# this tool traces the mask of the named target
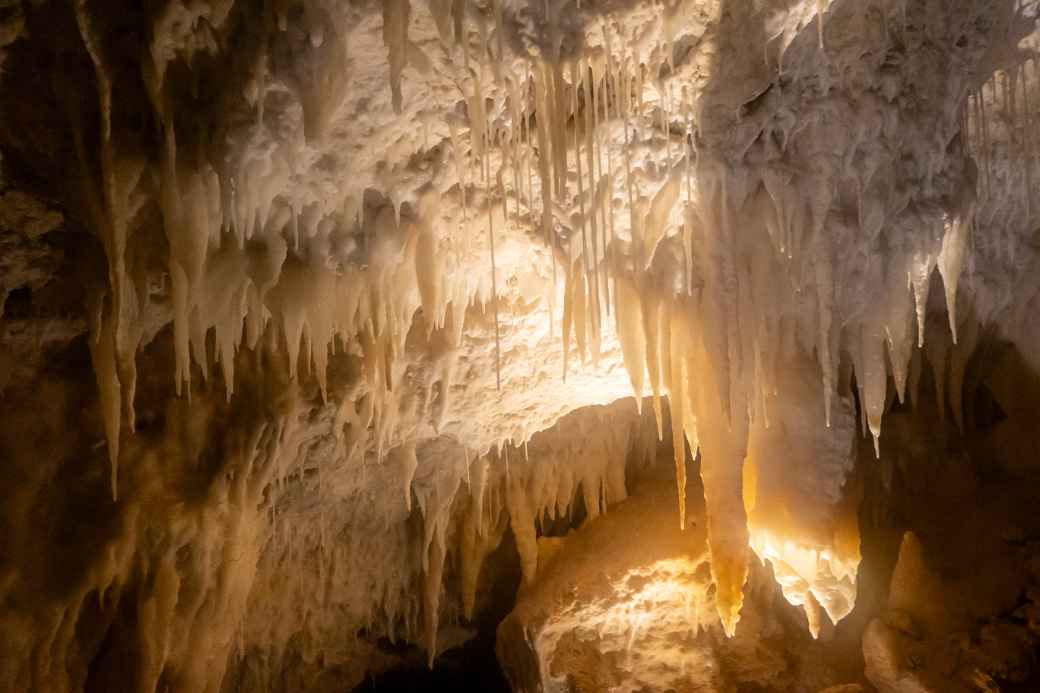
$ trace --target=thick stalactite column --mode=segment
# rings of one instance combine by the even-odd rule
[[[695,407],[713,572],[719,592],[718,613],[728,633],[735,629],[747,567],[748,511],[752,511],[750,544],[782,572],[788,598],[805,606],[817,623],[821,605],[835,621],[851,611],[859,546],[844,502],[854,434],[851,381],[838,382],[839,366],[855,380],[864,435],[872,436],[877,454],[892,372],[901,398],[912,351],[913,298],[918,322],[923,324],[928,282],[937,267],[946,285],[947,313],[955,341],[957,287],[975,207],[975,174],[960,134],[963,96],[970,87],[971,66],[985,66],[1000,31],[1014,28],[1005,5],[943,9],[938,3],[918,2],[902,13],[837,0],[830,2],[723,3],[709,66],[710,78],[700,95],[690,219],[690,259],[703,283],[685,309],[695,314],[694,344],[702,345]],[[748,58],[747,45],[767,47],[760,59]],[[797,475],[802,488],[786,483],[783,474]],[[940,36],[939,50],[926,42]]]

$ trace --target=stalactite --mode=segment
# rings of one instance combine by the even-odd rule
[[[495,340],[496,389],[501,390],[501,358],[500,335],[498,302],[499,296],[497,289],[497,270],[495,258],[495,241],[492,200],[489,185],[487,193],[488,227],[488,236],[491,272],[491,300],[493,305]]]
[[[766,560],[817,628],[824,612],[837,621],[851,609],[859,556],[853,509],[844,504],[856,416],[848,386],[856,378],[863,428],[869,430],[878,456],[891,375],[898,398],[917,402],[924,346],[935,378],[940,416],[947,404],[963,429],[966,367],[985,320],[995,320],[986,284],[1006,269],[1020,271],[1032,210],[1034,69],[1013,68],[965,94],[966,80],[943,85],[962,102],[940,103],[925,89],[914,95],[924,115],[943,105],[945,118],[923,117],[901,97],[832,77],[828,60],[808,71],[798,43],[781,38],[785,74],[731,120],[730,95],[750,81],[723,60],[704,86],[690,75],[715,37],[640,34],[620,7],[617,22],[586,4],[581,17],[602,31],[603,41],[572,42],[559,5],[546,6],[537,56],[516,53],[505,32],[525,17],[500,0],[472,10],[481,45],[471,64],[466,3],[431,0],[422,47],[409,40],[410,1],[391,0],[381,7],[391,99],[353,100],[346,55],[315,50],[302,57],[274,45],[298,33],[313,50],[332,42],[340,23],[305,5],[302,20],[280,5],[273,7],[256,63],[234,83],[235,120],[200,112],[200,136],[167,78],[197,70],[201,80],[234,42],[209,19],[189,23],[217,36],[210,56],[193,62],[155,36],[140,98],[154,107],[154,152],[112,130],[119,76],[84,2],[73,8],[98,92],[96,110],[68,107],[88,212],[108,264],[107,287],[91,291],[88,344],[99,394],[114,499],[118,480],[134,479],[146,439],[133,438],[137,352],[170,321],[174,386],[200,409],[264,401],[253,381],[289,383],[272,421],[330,422],[329,454],[360,477],[392,473],[396,516],[379,519],[388,547],[416,504],[423,520],[421,540],[402,539],[416,566],[364,613],[364,621],[424,642],[432,663],[442,610],[446,559],[459,560],[463,611],[473,614],[480,562],[500,524],[513,526],[528,583],[538,577],[537,521],[569,512],[579,485],[591,519],[623,495],[624,445],[596,428],[554,444],[545,470],[525,453],[536,417],[488,427],[473,453],[498,447],[500,456],[416,452],[423,441],[463,438],[477,428],[451,407],[466,386],[487,384],[474,366],[490,342],[485,325],[465,325],[467,306],[476,299],[493,301],[496,385],[503,410],[513,389],[540,386],[518,374],[517,352],[545,360],[542,342],[523,342],[527,307],[545,295],[554,358],[558,261],[563,267],[562,379],[568,379],[573,335],[579,360],[594,362],[564,387],[554,418],[576,403],[617,396],[615,379],[631,385],[637,411],[650,390],[657,437],[665,434],[661,397],[669,398],[680,527],[687,526],[686,447],[701,458],[712,572],[723,629],[732,635],[741,611],[749,545]],[[322,585],[340,580],[330,567],[339,546],[325,506],[337,489],[330,459],[304,466],[293,459],[272,485],[253,480],[222,506],[276,524],[268,549],[301,574],[315,556]],[[160,682],[178,611],[182,560],[173,544],[144,562],[143,628],[162,632],[141,653],[142,686]],[[933,269],[943,280],[952,348],[926,328]],[[293,517],[265,498],[317,483],[317,517]],[[807,496],[790,478],[820,493],[819,526],[807,528],[777,518]],[[483,183],[489,258],[483,257],[479,210],[470,219],[469,178],[478,166]],[[817,37],[845,35],[844,16],[823,0],[815,6]],[[444,458],[461,469],[433,493],[426,461]],[[423,133],[383,122],[390,112],[422,113]],[[326,453],[271,426],[269,445]],[[988,264],[976,287],[960,280],[971,254]],[[470,492],[455,524],[451,513],[464,468]],[[219,365],[226,391],[213,401],[212,366]],[[548,251],[522,255],[531,229]],[[416,75],[430,86],[402,95],[402,81]],[[242,486],[236,466],[213,483]],[[146,219],[161,222],[160,235],[138,233]],[[799,18],[812,40],[811,6]],[[969,52],[934,42],[962,61]],[[287,62],[314,81],[287,76]],[[534,209],[536,165],[542,207]],[[134,502],[132,484],[118,506]],[[825,87],[826,100],[805,98]],[[258,521],[240,531],[267,531]]]
[[[585,189],[580,145],[581,139],[581,129],[579,125],[578,107],[579,71],[576,66],[572,71],[571,109],[574,119],[574,144],[577,180],[579,213],[581,236],[581,252],[580,256],[583,276],[581,286],[582,305],[583,309],[580,316],[580,324],[577,328],[585,335],[588,316],[584,309],[585,286],[595,287],[594,276],[592,268],[596,259],[592,255],[592,246],[589,241],[589,234],[586,224],[591,214],[586,215],[585,198]],[[584,344],[580,348],[580,357],[584,363],[585,358]]]
[[[1033,156],[1034,148],[1033,117],[1029,93],[1029,82],[1027,76],[1029,61],[1023,63],[1021,69],[1015,73],[1021,77],[1022,103],[1022,111],[1023,115],[1022,130],[1024,142],[1024,150],[1022,154],[1024,174],[1024,191],[1025,213],[1027,218],[1032,217],[1033,201]]]
[[[383,41],[389,52],[390,81],[393,110],[400,114],[402,107],[401,78],[407,59],[409,41],[408,36],[408,26],[410,21],[411,7],[410,0],[390,0],[382,5],[383,18]]]
[[[987,122],[985,98],[985,82],[979,88],[978,94],[979,114],[982,136],[982,150],[983,154],[982,161],[983,166],[985,183],[984,187],[986,199],[992,194],[992,174],[990,162],[992,153]]]
[[[590,201],[589,210],[591,253],[590,261],[592,281],[590,295],[593,303],[592,322],[592,329],[595,334],[597,344],[602,316],[600,301],[600,291],[599,268],[600,264],[598,215],[600,208],[596,203],[597,181],[595,161],[594,136],[594,119],[595,103],[592,92],[591,83],[593,78],[591,67],[585,66],[581,71],[584,100],[583,105],[585,142],[589,180]],[[594,361],[598,361],[598,353],[594,356]],[[584,206],[584,200],[580,203]]]

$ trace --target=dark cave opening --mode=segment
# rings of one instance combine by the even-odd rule
[[[390,643],[385,637],[379,640],[378,647],[401,657],[402,661],[400,665],[378,674],[367,677],[365,681],[353,689],[353,693],[428,691],[478,691],[490,693],[511,691],[496,656],[496,633],[498,625],[513,608],[521,581],[520,560],[512,530],[507,530],[499,546],[489,554],[482,568],[480,584],[486,587],[485,608],[477,613],[473,621],[464,625],[475,629],[475,634],[459,646],[440,652],[431,669],[427,666],[425,653],[420,647]]]

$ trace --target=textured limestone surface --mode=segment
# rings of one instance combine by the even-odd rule
[[[694,619],[715,643],[691,651],[708,664],[777,617],[761,594],[778,589],[810,640],[884,610],[882,564],[870,566],[863,507],[884,517],[897,459],[916,450],[898,416],[927,396],[939,425],[996,452],[1000,474],[1027,474],[1035,441],[1036,369],[1040,369],[1037,120],[1040,103],[1035,2],[1024,0],[74,0],[0,0],[0,690],[345,690],[409,657],[417,645],[430,665],[445,648],[465,641],[497,593],[490,582],[514,560],[528,589],[555,553],[562,562],[582,544],[561,536],[586,520],[591,534],[665,439],[674,459],[670,500],[659,490],[660,536],[691,560],[658,576],[706,599]],[[905,679],[903,663],[868,666],[870,681]],[[883,619],[868,626],[882,654],[898,648]],[[1007,418],[993,438],[967,436],[999,413]],[[635,588],[625,594],[638,604],[659,598]],[[1017,638],[998,625],[985,642]]]
[[[568,536],[552,553],[533,588],[523,588],[516,607],[498,628],[498,653],[514,691],[655,691],[820,690],[841,680],[830,645],[813,639],[798,611],[786,604],[768,569],[756,562],[751,569],[741,620],[733,637],[727,637],[717,618],[704,525],[704,509],[699,484],[691,484],[687,531],[681,531],[673,520],[671,479],[657,471],[655,476],[635,486],[630,497],[597,522]]]

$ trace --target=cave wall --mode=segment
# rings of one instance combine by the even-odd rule
[[[538,577],[538,526],[581,502],[592,519],[625,496],[625,456],[670,431],[678,499],[686,499],[686,447],[700,455],[716,616],[734,634],[754,554],[780,565],[773,544],[830,554],[826,575],[844,580],[839,589],[804,580],[783,593],[839,618],[855,601],[860,535],[849,519],[850,456],[868,430],[882,460],[892,401],[917,400],[921,373],[929,368],[939,412],[963,428],[980,382],[968,365],[998,337],[1036,369],[1035,127],[1035,7],[1002,0],[959,2],[582,2],[110,2],[11,2],[0,9],[0,218],[2,511],[0,605],[0,685],[13,690],[195,690],[347,687],[398,660],[379,638],[422,644],[431,659],[477,606],[481,559],[511,532],[527,584]],[[985,382],[1005,411],[1028,408],[1027,385],[997,369]],[[797,521],[776,519],[797,506]]]

